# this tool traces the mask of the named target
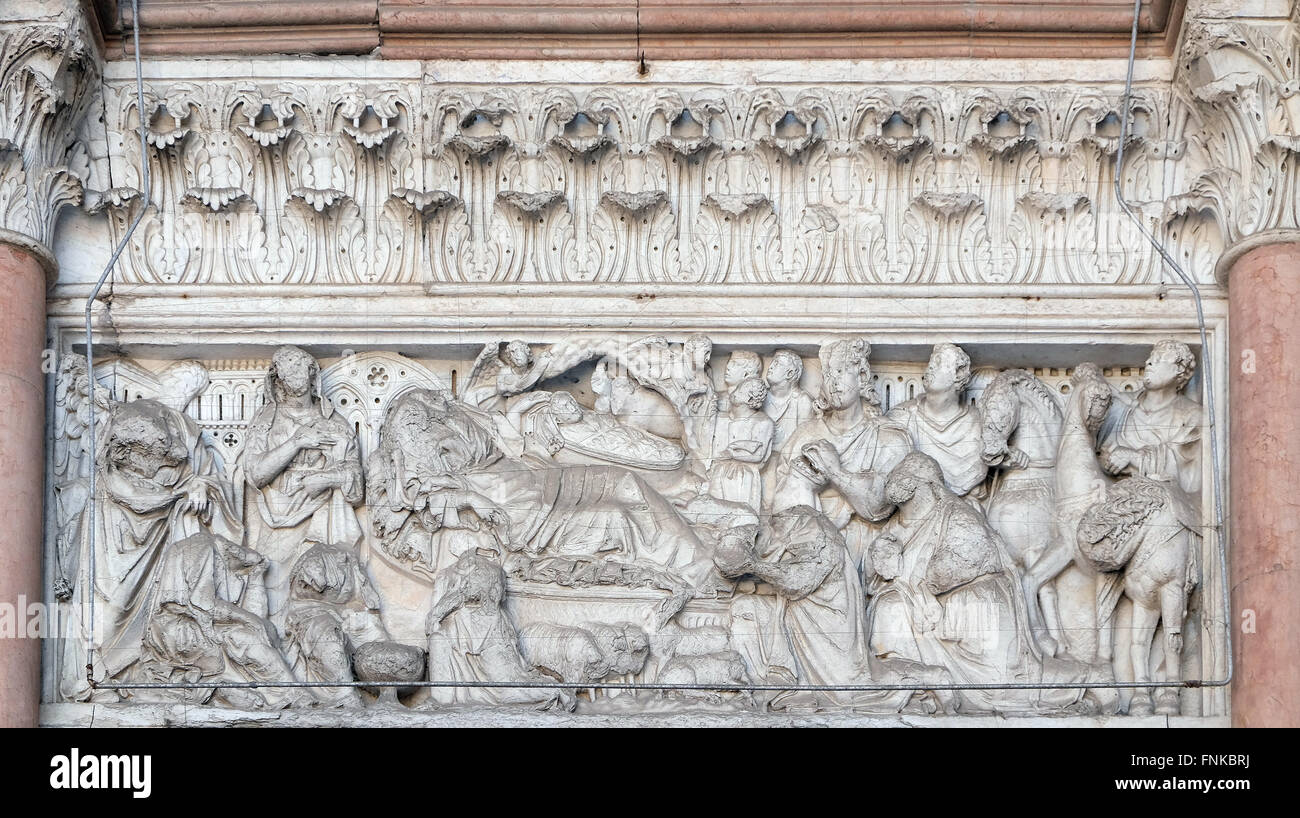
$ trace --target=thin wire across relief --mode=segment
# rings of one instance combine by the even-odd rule
[[[134,61],[139,119],[139,130],[142,198],[138,214],[116,247],[87,300],[85,310],[85,353],[90,394],[87,419],[87,437],[90,442],[88,457],[89,468],[88,499],[85,512],[89,547],[89,617],[87,662],[85,670],[88,683],[93,687],[96,683],[93,678],[96,578],[95,553],[95,533],[96,461],[97,447],[95,435],[96,418],[93,337],[93,310],[100,291],[126,247],[133,233],[143,219],[150,203],[150,179],[148,159],[147,122],[144,113],[144,94],[139,41],[138,0],[131,0]]]
[[[1191,291],[1195,306],[1201,346],[1209,443],[1211,455],[1211,471],[1215,532],[1222,586],[1222,598],[1226,661],[1226,673],[1223,679],[1202,682],[1206,686],[1224,687],[1231,682],[1234,672],[1230,592],[1226,552],[1227,527],[1224,523],[1221,477],[1221,460],[1217,436],[1214,376],[1201,292],[1196,282],[1186,273],[1158,239],[1149,232],[1123,195],[1120,172],[1129,126],[1129,100],[1132,88],[1139,18],[1142,0],[1135,0],[1124,100],[1121,109],[1122,121],[1117,153],[1114,192],[1120,206],[1183,284]]]

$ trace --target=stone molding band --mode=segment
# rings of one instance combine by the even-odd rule
[[[815,53],[822,57],[869,57],[880,47],[915,56],[1002,56],[1001,48],[1016,47],[1023,56],[1095,56],[1102,51],[1121,57],[1127,48],[1132,4],[1105,0],[1031,8],[1017,2],[928,2],[923,6],[895,0],[867,3],[827,0],[814,4],[787,4],[749,0],[726,4],[645,0],[584,4],[568,0],[429,3],[425,0],[350,0],[325,4],[293,0],[209,2],[201,7],[179,0],[153,0],[141,8],[142,52],[150,56],[249,53],[379,53],[388,59],[431,58],[446,59],[542,57],[616,59],[750,58]],[[1171,54],[1185,4],[1179,0],[1145,2],[1140,21],[1141,53]],[[130,25],[129,8],[113,0],[93,0],[95,24],[109,54],[125,53]]]

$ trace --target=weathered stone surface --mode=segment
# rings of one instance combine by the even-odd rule
[[[1031,59],[697,62],[656,65],[647,79],[618,64],[290,59],[146,62],[142,110],[130,65],[109,60],[102,78],[67,3],[26,3],[0,26],[0,236],[58,274],[46,309],[57,369],[47,502],[47,598],[68,614],[97,604],[103,632],[46,651],[46,700],[88,699],[110,719],[167,720],[156,700],[200,703],[192,719],[324,723],[354,715],[411,722],[717,718],[896,723],[1003,711],[1106,726],[1123,710],[1138,724],[1222,719],[1222,689],[1146,688],[1158,682],[1222,678],[1228,629],[1206,423],[1229,405],[1206,406],[1204,382],[1228,377],[1226,250],[1300,229],[1295,202],[1297,16],[1266,4],[1197,4],[1174,59],[1144,58],[1125,109],[1122,60],[1059,61],[1049,81]],[[143,220],[94,312],[97,371],[77,365],[85,299],[111,247],[138,215]],[[1112,180],[1205,294],[1205,347],[1188,295],[1115,201]],[[358,4],[340,4],[322,24],[343,40],[367,24]],[[738,690],[734,687],[892,684],[904,690]],[[987,682],[1095,686],[987,691],[944,689]],[[135,128],[144,123],[151,182],[146,210]],[[99,407],[94,497],[85,414]],[[652,37],[684,22],[652,3]],[[50,704],[46,720],[88,718],[80,705]],[[637,693],[598,687],[619,681],[679,687]],[[137,593],[167,573],[175,600]],[[190,11],[163,3],[154,12],[184,24]],[[473,28],[473,7],[438,8]],[[415,689],[415,665],[427,680],[467,686]],[[99,687],[83,684],[88,647]]]

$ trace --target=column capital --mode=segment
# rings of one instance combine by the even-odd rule
[[[59,16],[27,20],[0,20],[0,240],[31,251],[49,275],[56,269],[50,247],[58,217],[64,207],[81,203],[90,165],[88,153],[79,133],[99,72],[80,14],[68,11]]]
[[[1189,12],[1176,65],[1174,93],[1186,101],[1192,120],[1187,131],[1205,169],[1184,180],[1181,192],[1172,198],[1181,209],[1208,212],[1216,222],[1224,247],[1234,248],[1250,236],[1300,229],[1300,208],[1295,207],[1296,184],[1300,182],[1300,2],[1255,4],[1247,11],[1234,12],[1233,4],[1205,3],[1200,11]]]

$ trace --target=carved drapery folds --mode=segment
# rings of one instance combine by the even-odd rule
[[[1142,368],[976,369],[960,346],[937,342],[928,361],[886,364],[873,375],[870,344],[861,337],[826,338],[815,358],[784,349],[736,350],[724,359],[705,336],[573,337],[553,344],[487,343],[454,393],[448,387],[469,362],[454,354],[438,361],[371,349],[325,365],[297,347],[280,347],[268,361],[174,362],[156,370],[125,358],[100,363],[90,381],[84,358],[68,353],[60,370],[53,465],[58,501],[56,597],[66,629],[55,671],[63,700],[124,704],[171,700],[252,709],[297,706],[359,707],[370,702],[346,687],[294,688],[295,683],[433,682],[430,692],[396,689],[407,706],[530,704],[618,712],[687,693],[511,691],[500,683],[628,681],[656,685],[916,685],[916,690],[710,692],[715,706],[803,711],[853,707],[868,713],[1201,714],[1208,703],[1172,687],[1115,692],[1107,682],[1153,683],[1210,677],[1220,643],[1211,596],[1192,594],[1216,581],[1202,519],[1201,405],[1185,393],[1198,363],[1187,344],[1158,340]],[[81,417],[93,396],[103,413],[92,497]],[[818,399],[794,416],[767,384],[783,384]],[[77,625],[96,616],[104,628],[88,637]],[[176,685],[148,690],[119,687],[144,681]],[[97,688],[83,684],[85,664],[93,664]],[[242,682],[270,684],[254,697]],[[778,421],[791,433],[775,446]]]
[[[65,206],[82,203],[84,182],[89,172],[89,159],[80,137],[83,114],[98,73],[78,30],[60,24],[0,26],[0,229],[20,234],[46,248],[50,245],[59,214]]]

